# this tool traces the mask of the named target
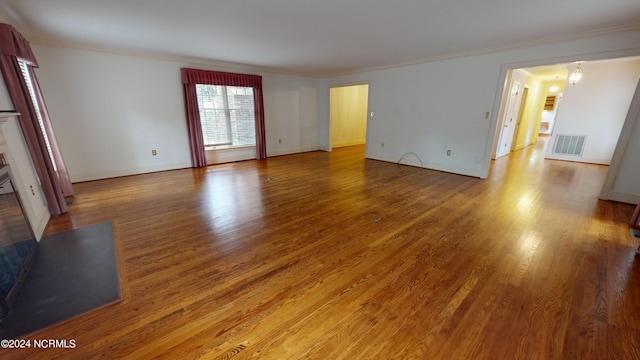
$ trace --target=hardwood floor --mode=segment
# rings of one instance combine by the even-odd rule
[[[110,220],[116,222],[123,270],[124,301],[30,336],[34,339],[75,339],[75,349],[2,350],[2,358],[149,358],[369,359],[640,359],[640,256],[635,254],[639,241],[631,237],[627,225],[634,206],[596,199],[608,167],[543,159],[543,141],[494,162],[489,180],[485,180],[365,159],[363,147],[342,148],[331,153],[315,152],[195,169],[180,170],[76,184],[77,196],[67,215],[52,219],[47,232],[56,232]]]

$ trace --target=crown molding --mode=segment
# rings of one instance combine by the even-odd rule
[[[640,23],[629,26],[625,26],[596,30],[574,34],[523,42],[519,42],[506,45],[460,52],[452,53],[440,56],[436,56],[379,66],[370,67],[352,71],[335,73],[331,75],[322,76],[326,78],[350,75],[367,72],[417,65],[425,63],[449,60],[459,58],[481,55],[492,53],[519,49],[529,47],[546,45],[563,42],[589,38],[633,31],[640,30]]]
[[[90,51],[114,54],[119,55],[148,58],[163,61],[179,62],[188,64],[239,70],[257,73],[269,73],[294,76],[309,77],[308,75],[291,72],[287,72],[272,68],[239,63],[221,61],[217,60],[195,57],[139,51],[118,49],[58,41],[35,37],[30,37],[29,42],[33,45],[52,47],[64,48],[82,51]]]

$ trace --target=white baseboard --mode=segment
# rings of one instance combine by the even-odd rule
[[[155,166],[122,169],[91,173],[77,174],[70,174],[72,183],[90,181],[111,178],[134,175],[156,172],[174,170],[178,169],[191,168],[191,162],[182,162],[180,163],[166,164]]]
[[[640,203],[640,195],[622,193],[613,191],[610,191],[606,200],[609,200],[626,203],[634,205],[636,205]]]
[[[352,146],[360,145],[364,145],[367,143],[364,141],[353,141],[351,142],[347,142],[334,144],[333,143],[332,148],[336,148]]]
[[[289,155],[299,153],[309,152],[321,150],[325,151],[327,151],[317,147],[311,147],[307,148],[303,148],[291,149],[282,150],[268,151],[267,157],[278,156]]]
[[[610,165],[610,159],[583,157],[572,156],[559,154],[545,154],[545,159],[558,160],[576,162],[589,163],[593,164],[606,165]]]
[[[422,167],[428,169],[446,172],[456,174],[468,176],[481,178],[481,169],[472,169],[462,168],[440,164],[425,162],[421,163],[417,158],[410,156],[405,156],[402,161],[401,165],[406,165],[418,167]],[[392,158],[386,155],[380,154],[370,153],[365,156],[369,159],[377,160],[394,163],[398,162],[399,158]]]

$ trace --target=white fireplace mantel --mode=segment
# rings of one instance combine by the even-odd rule
[[[5,159],[9,165],[11,176],[13,180],[15,188],[18,192],[25,212],[28,218],[36,239],[40,240],[51,216],[44,196],[40,186],[40,182],[35,170],[16,117],[21,113],[13,112],[0,112],[0,153],[5,154]]]
[[[7,121],[9,117],[17,115],[21,115],[19,114],[21,113],[9,111],[11,112],[0,112],[0,124],[1,124]]]
[[[9,111],[2,111],[4,112],[0,112],[0,124],[7,121],[7,119],[11,116],[20,115],[20,113],[19,112]]]

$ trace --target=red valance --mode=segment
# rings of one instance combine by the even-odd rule
[[[8,24],[0,24],[0,55],[17,57],[26,60],[31,66],[38,67],[37,63],[28,41],[12,26]]]
[[[219,85],[245,87],[250,87],[256,89],[262,89],[262,77],[258,75],[252,75],[224,72],[186,68],[182,68],[181,71],[183,84],[196,84]]]

